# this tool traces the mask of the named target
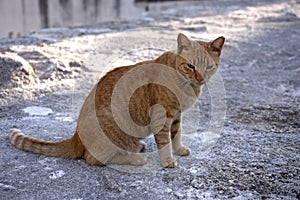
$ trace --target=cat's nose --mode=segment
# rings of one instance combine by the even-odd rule
[[[197,70],[195,74],[195,78],[201,85],[203,83],[204,79]]]

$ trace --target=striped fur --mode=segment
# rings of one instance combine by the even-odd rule
[[[9,136],[11,142],[15,147],[31,152],[44,155],[68,158],[84,158],[88,164],[95,165],[101,165],[109,163],[137,165],[145,164],[146,160],[139,152],[146,147],[140,140],[146,136],[142,135],[136,137],[126,134],[117,124],[112,113],[112,98],[114,87],[121,78],[131,70],[143,65],[154,63],[166,65],[172,68],[181,74],[193,89],[196,95],[200,95],[202,85],[215,73],[219,66],[220,56],[225,39],[221,37],[211,42],[195,41],[191,41],[184,34],[179,34],[178,39],[178,48],[176,52],[166,52],[154,60],[147,61],[128,66],[116,68],[102,77],[86,99],[79,116],[77,123],[77,129],[75,134],[71,138],[58,142],[52,142],[38,139],[27,136],[17,129],[10,129]],[[129,107],[129,111],[133,121],[140,126],[154,126],[151,129],[159,131],[154,135],[157,145],[162,167],[176,167],[176,161],[173,156],[173,152],[181,156],[186,156],[190,154],[190,150],[181,144],[181,116],[183,111],[192,105],[189,104],[182,106],[173,92],[165,86],[153,83],[149,83],[136,89],[130,98]],[[99,124],[106,136],[117,148],[101,146],[96,158],[89,151],[92,144],[87,144],[82,140],[82,136],[92,133],[97,135]],[[163,106],[166,112],[166,119],[160,131],[155,123],[151,125],[150,124],[152,118],[159,122],[163,120],[165,115],[161,115],[154,110],[150,110],[152,106],[157,104]],[[182,84],[170,79],[168,82],[173,85]],[[120,98],[128,94],[125,88],[123,93],[119,94]],[[90,117],[95,110],[95,119]],[[94,141],[94,138],[88,138],[88,141]],[[120,149],[127,152],[126,154],[122,153]]]
[[[19,129],[12,128],[9,132],[9,138],[11,142],[16,148],[31,152],[33,153],[46,155],[51,156],[67,158],[80,158],[83,156],[84,148],[79,139],[78,135],[76,134],[71,138],[63,141],[57,142],[46,141],[44,140],[33,138],[23,134]]]

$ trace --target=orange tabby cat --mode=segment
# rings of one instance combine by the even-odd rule
[[[72,138],[57,142],[51,142],[33,138],[23,134],[19,129],[11,129],[9,135],[11,143],[20,149],[39,154],[68,158],[84,158],[89,165],[102,165],[112,163],[118,164],[141,165],[147,161],[140,152],[146,147],[140,140],[152,133],[154,134],[162,167],[176,167],[176,161],[171,152],[181,156],[186,156],[190,154],[189,148],[181,144],[181,113],[195,102],[197,98],[189,98],[193,96],[198,97],[201,91],[201,87],[218,69],[221,51],[225,40],[224,36],[220,37],[211,42],[191,41],[184,34],[179,34],[177,40],[178,46],[176,52],[166,52],[156,59],[114,69],[102,77],[86,99],[79,116],[76,131]],[[132,76],[127,80],[138,81],[144,84],[132,89],[130,94],[131,81],[118,83],[135,70],[138,75]],[[146,132],[140,131],[145,129],[133,128],[132,122],[139,127],[148,127]],[[164,73],[163,69],[171,69],[177,73]],[[162,79],[159,83],[154,80],[156,76]],[[192,88],[192,95],[190,90],[184,88]],[[128,113],[126,115],[126,101]]]

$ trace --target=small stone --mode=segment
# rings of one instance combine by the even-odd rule
[[[183,195],[180,191],[176,191],[175,193],[174,191],[174,195],[179,198],[184,198],[184,193]]]

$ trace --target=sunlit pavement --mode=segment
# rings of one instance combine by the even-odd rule
[[[88,27],[41,30],[32,35],[13,40],[4,39],[0,40],[0,53],[12,51],[17,61],[21,56],[32,68],[34,73],[25,73],[24,80],[5,79],[0,88],[1,104],[0,121],[1,129],[0,146],[1,150],[0,199],[91,199],[95,198],[145,199],[299,199],[299,172],[300,168],[299,145],[299,137],[300,55],[300,6],[299,1],[204,1],[197,4],[173,8],[169,5],[169,9],[163,13],[149,14],[143,19],[133,21],[106,23]],[[150,170],[146,173],[132,173],[113,167],[93,167],[86,165],[83,160],[68,160],[35,155],[15,149],[10,145],[7,135],[9,128],[18,127],[28,135],[49,140],[60,140],[71,136],[75,130],[78,111],[87,93],[97,80],[105,71],[117,66],[154,58],[165,50],[173,49],[176,45],[176,36],[180,31],[193,38],[210,39],[223,35],[226,39],[220,70],[226,94],[223,99],[226,103],[226,115],[220,138],[213,144],[207,135],[212,119],[211,93],[206,85],[198,104],[185,114],[183,121],[183,133],[194,133],[192,140],[187,137],[192,153],[189,157],[179,158],[178,168]],[[33,106],[48,108],[52,111],[46,115],[25,113],[24,109]],[[156,146],[150,137],[147,141],[147,151],[154,151]],[[9,74],[1,63],[8,63],[0,57],[0,74]],[[19,69],[17,64],[11,64],[12,68]]]

